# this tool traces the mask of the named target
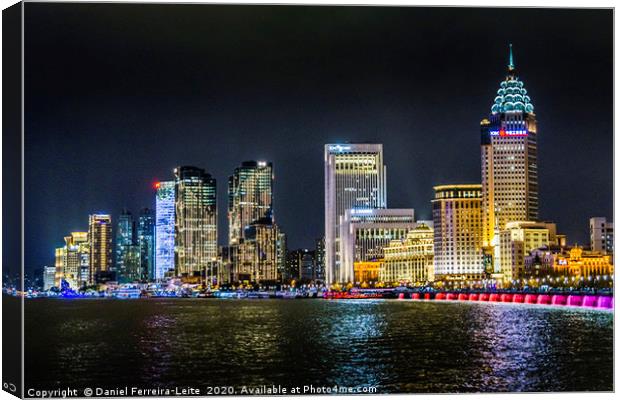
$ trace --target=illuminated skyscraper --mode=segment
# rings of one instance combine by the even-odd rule
[[[154,280],[161,280],[169,273],[174,272],[175,254],[174,248],[175,244],[175,181],[166,181],[155,183],[156,195],[155,237],[155,267]]]
[[[285,244],[284,239],[273,220],[273,206],[272,202],[273,180],[273,168],[271,162],[259,161],[246,161],[234,171],[233,175],[229,178],[228,197],[229,242],[234,280],[254,282],[263,281],[276,281],[280,275],[281,261],[284,256],[281,246]]]
[[[147,208],[141,210],[139,217],[137,231],[137,244],[139,248],[140,258],[140,280],[146,281],[147,280],[155,280],[155,272],[154,268],[155,260],[155,216],[152,209]]]
[[[128,273],[128,268],[134,268],[135,266],[128,267],[125,263],[126,259],[130,260],[134,259],[127,254],[135,243],[135,223],[132,214],[128,210],[123,209],[118,218],[116,231],[115,268],[118,280],[126,281]]]
[[[497,92],[489,117],[481,120],[481,156],[483,228],[483,245],[489,254],[494,254],[495,272],[500,272],[499,247],[499,231],[503,230],[509,221],[537,221],[538,214],[537,125],[533,105],[523,82],[518,77],[514,64],[511,45],[507,75]]]
[[[114,280],[115,276],[112,270],[112,220],[110,215],[106,214],[94,214],[89,216],[89,222],[88,241],[90,245],[90,283],[103,283],[110,280]]]
[[[273,175],[272,163],[261,161],[246,161],[239,167],[235,169],[233,175],[229,178],[228,187],[228,211],[229,233],[229,245],[237,244],[243,237],[244,229],[253,222],[265,217],[272,215],[272,197]]]
[[[408,232],[416,226],[413,209],[375,209],[358,208],[346,210],[340,224],[340,252],[341,257],[340,276],[339,282],[355,282],[355,265],[373,261],[382,261],[384,257],[383,249],[393,240],[397,240],[405,238]]]
[[[325,170],[325,253],[326,283],[331,284],[337,282],[343,282],[348,279],[348,275],[345,271],[341,271],[340,240],[340,228],[346,210],[356,208],[370,209],[386,207],[386,171],[383,161],[383,149],[381,144],[326,144],[324,156]]]
[[[175,217],[175,275],[190,281],[200,281],[204,279],[208,282],[215,280],[214,272],[218,254],[217,233],[216,180],[202,169],[189,166],[183,166],[175,169],[175,194],[176,198]]]
[[[435,279],[479,279],[483,277],[484,270],[483,265],[482,241],[481,184],[468,184],[466,185],[446,185],[434,187],[435,197],[432,201],[434,236],[434,267]]]

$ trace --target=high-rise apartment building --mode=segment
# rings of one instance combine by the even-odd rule
[[[450,185],[434,186],[435,197],[432,201],[434,236],[434,265],[435,279],[480,279],[484,274],[482,244],[483,244],[481,184],[462,184],[460,185]]]
[[[88,241],[90,245],[90,283],[103,283],[116,279],[112,266],[112,220],[110,215],[106,214],[93,214],[89,216],[89,222]]]
[[[507,75],[500,85],[489,116],[481,121],[481,156],[483,231],[483,244],[488,254],[493,254],[494,258],[495,272],[500,272],[499,251],[499,232],[504,229],[507,223],[513,221],[537,221],[539,202],[538,195],[537,146],[537,125],[534,107],[523,82],[519,78],[514,64],[511,45]]]
[[[140,211],[138,220],[137,233],[137,245],[139,249],[140,263],[139,279],[143,281],[151,280],[155,280],[155,225],[155,214],[152,209],[145,208]]]
[[[592,251],[601,252],[606,254],[613,253],[614,247],[614,231],[613,222],[608,221],[603,217],[594,217],[590,219],[590,246]]]
[[[175,213],[175,274],[185,280],[198,282],[204,280],[208,282],[213,281],[217,278],[214,274],[218,251],[217,238],[216,180],[202,169],[189,166],[183,166],[175,169],[175,198],[176,202]]]
[[[383,162],[383,144],[326,144],[324,151],[325,185],[325,257],[326,282],[329,284],[346,281],[352,279],[349,270],[341,270],[340,237],[341,225],[347,209],[369,209],[386,208],[386,169]]]
[[[156,196],[155,235],[155,264],[154,279],[158,281],[162,280],[165,276],[173,273],[175,264],[175,212],[176,202],[174,180],[155,183]]]
[[[356,208],[345,210],[340,226],[340,249],[341,261],[339,282],[355,282],[355,264],[382,260],[384,256],[383,250],[391,241],[405,238],[410,230],[416,227],[413,209],[389,209],[383,208],[377,209]]]

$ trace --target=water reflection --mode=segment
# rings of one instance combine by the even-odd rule
[[[531,307],[518,305],[365,300],[356,301],[292,300],[205,300],[177,299],[122,301],[110,300],[64,301],[39,299],[26,302],[26,361],[27,385],[43,388],[68,383],[86,386],[149,385],[183,385],[202,386],[225,385],[342,386],[377,385],[380,392],[436,392],[598,390],[612,390],[613,314],[594,310]]]

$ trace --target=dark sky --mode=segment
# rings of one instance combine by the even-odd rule
[[[73,230],[86,230],[88,213],[109,211],[115,220],[123,206],[137,213],[140,207],[154,206],[153,181],[170,179],[175,165],[194,165],[204,168],[217,178],[221,244],[226,236],[226,180],[243,160],[266,159],[275,163],[275,217],[289,237],[289,248],[311,247],[323,231],[323,143],[367,141],[384,143],[389,207],[414,207],[418,218],[430,218],[430,201],[436,184],[480,182],[480,120],[487,115],[505,71],[508,43],[513,42],[517,69],[533,101],[539,125],[540,218],[555,221],[571,242],[587,240],[589,216],[613,216],[612,14],[611,10],[257,6],[54,4],[27,3],[25,20],[26,150],[26,267],[31,268],[53,263],[53,248],[63,244],[63,235]]]

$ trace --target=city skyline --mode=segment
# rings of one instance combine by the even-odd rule
[[[588,218],[598,216],[613,218],[611,202],[611,118],[601,117],[601,111],[609,108],[611,92],[600,77],[596,85],[587,85],[588,77],[577,75],[578,82],[569,82],[572,96],[565,96],[563,89],[543,80],[553,71],[561,82],[567,73],[552,62],[551,56],[565,50],[552,49],[549,56],[542,57],[541,49],[514,33],[497,40],[481,62],[479,53],[463,51],[468,47],[462,42],[456,42],[454,55],[439,64],[421,56],[415,60],[405,57],[409,64],[441,65],[445,75],[432,80],[438,91],[429,91],[430,85],[415,87],[420,81],[411,76],[395,75],[410,92],[407,96],[383,79],[359,88],[356,97],[348,103],[351,109],[339,108],[330,114],[322,130],[314,124],[307,132],[316,134],[309,139],[296,130],[317,111],[280,117],[275,126],[281,135],[289,134],[287,141],[278,135],[265,136],[265,141],[243,140],[252,136],[252,131],[237,124],[232,140],[227,132],[215,133],[222,120],[201,119],[193,109],[184,114],[187,120],[167,121],[167,127],[158,129],[154,138],[166,143],[188,124],[193,124],[190,137],[201,144],[195,147],[180,142],[177,148],[166,147],[167,154],[146,151],[154,145],[118,135],[120,143],[109,149],[111,158],[122,160],[113,172],[100,168],[87,172],[78,181],[86,181],[88,189],[79,188],[84,198],[76,197],[72,177],[58,187],[60,177],[34,167],[39,174],[33,182],[45,177],[50,183],[41,188],[48,205],[26,194],[27,217],[26,226],[27,244],[30,237],[40,237],[44,245],[26,255],[26,269],[32,269],[51,264],[52,250],[68,232],[85,230],[84,215],[95,213],[111,213],[114,225],[123,206],[135,212],[145,207],[154,208],[154,182],[168,180],[175,165],[193,165],[204,169],[218,181],[219,244],[227,243],[225,181],[233,169],[245,160],[265,160],[274,163],[274,197],[278,210],[278,223],[286,234],[289,248],[311,248],[323,231],[323,172],[321,155],[324,143],[370,142],[384,144],[384,163],[387,167],[387,196],[390,208],[414,208],[418,219],[431,219],[430,203],[434,184],[480,183],[480,119],[489,111],[498,84],[505,76],[509,42],[514,43],[515,62],[535,104],[541,131],[539,147],[540,219],[557,222],[559,232],[567,234],[569,242],[588,243]],[[53,118],[51,126],[67,130],[71,139],[70,148],[77,143],[86,147],[91,140],[75,132],[90,125],[126,126],[114,118],[126,112],[107,107],[108,117],[92,111],[90,119],[85,116],[76,117],[77,129],[62,116]],[[450,68],[465,69],[478,85],[470,99],[456,93],[473,89],[467,82],[452,92],[441,90],[455,83],[449,73]],[[142,135],[154,127],[151,123],[138,124],[146,116],[153,116],[148,106],[159,107],[151,102],[137,98],[137,114],[129,113],[129,118]],[[27,151],[27,157],[49,158],[44,147],[49,141],[37,130],[27,137],[40,146]],[[367,115],[358,115],[364,99],[371,99],[383,87],[399,94],[399,102],[383,94],[382,100],[365,110]],[[263,104],[248,108],[257,114],[248,121],[260,122],[257,131],[264,135],[270,129]],[[450,120],[429,124],[422,112],[430,110],[429,119],[436,116],[434,108],[443,108]],[[563,96],[572,100],[563,104],[566,111],[578,103],[581,111],[558,116],[552,110],[561,107]],[[34,226],[27,220],[39,216],[40,208],[48,215],[46,226]],[[566,191],[574,178],[583,188],[578,200]],[[58,205],[68,195],[75,201],[71,208],[58,213]],[[580,65],[581,70],[609,62],[600,57]],[[338,99],[348,99],[339,92],[353,83],[335,85]],[[30,123],[36,127],[49,120],[49,113]],[[588,162],[578,161],[588,149],[592,153]],[[429,137],[434,135],[444,139],[441,148]],[[80,96],[74,89],[64,107]],[[281,92],[275,88],[268,96],[273,101]],[[398,15],[386,12],[386,19],[401,20]],[[218,100],[206,95],[204,107]],[[227,112],[233,111],[235,102],[228,98]],[[591,43],[583,37],[583,45],[575,50],[587,53],[583,46]],[[405,105],[415,112],[410,116],[399,107]],[[51,85],[42,88],[43,93],[33,93],[35,101],[48,89]],[[95,99],[82,109],[102,104]],[[601,135],[583,134],[586,130],[601,131]],[[137,151],[137,158],[127,156],[127,150]],[[216,142],[215,150],[209,150],[206,142]],[[363,14],[367,11],[351,9],[347,12]],[[386,32],[401,32],[382,25]],[[582,143],[574,141],[584,136],[589,140]],[[219,157],[208,151],[227,152]],[[243,99],[248,92],[241,89],[239,97]],[[198,135],[201,130],[209,131],[210,135]],[[383,66],[370,63],[371,70]],[[187,90],[180,84],[179,95]],[[185,69],[185,77],[195,76]],[[119,89],[123,104],[127,99]],[[66,46],[79,46],[79,40]],[[302,212],[309,217],[297,219]],[[426,99],[431,105],[418,104]],[[600,99],[592,99],[595,90]],[[562,66],[571,71],[578,67]],[[445,143],[446,135],[454,140]],[[111,183],[109,175],[118,179]],[[247,119],[248,110],[241,113]],[[571,163],[561,162],[570,157]]]

